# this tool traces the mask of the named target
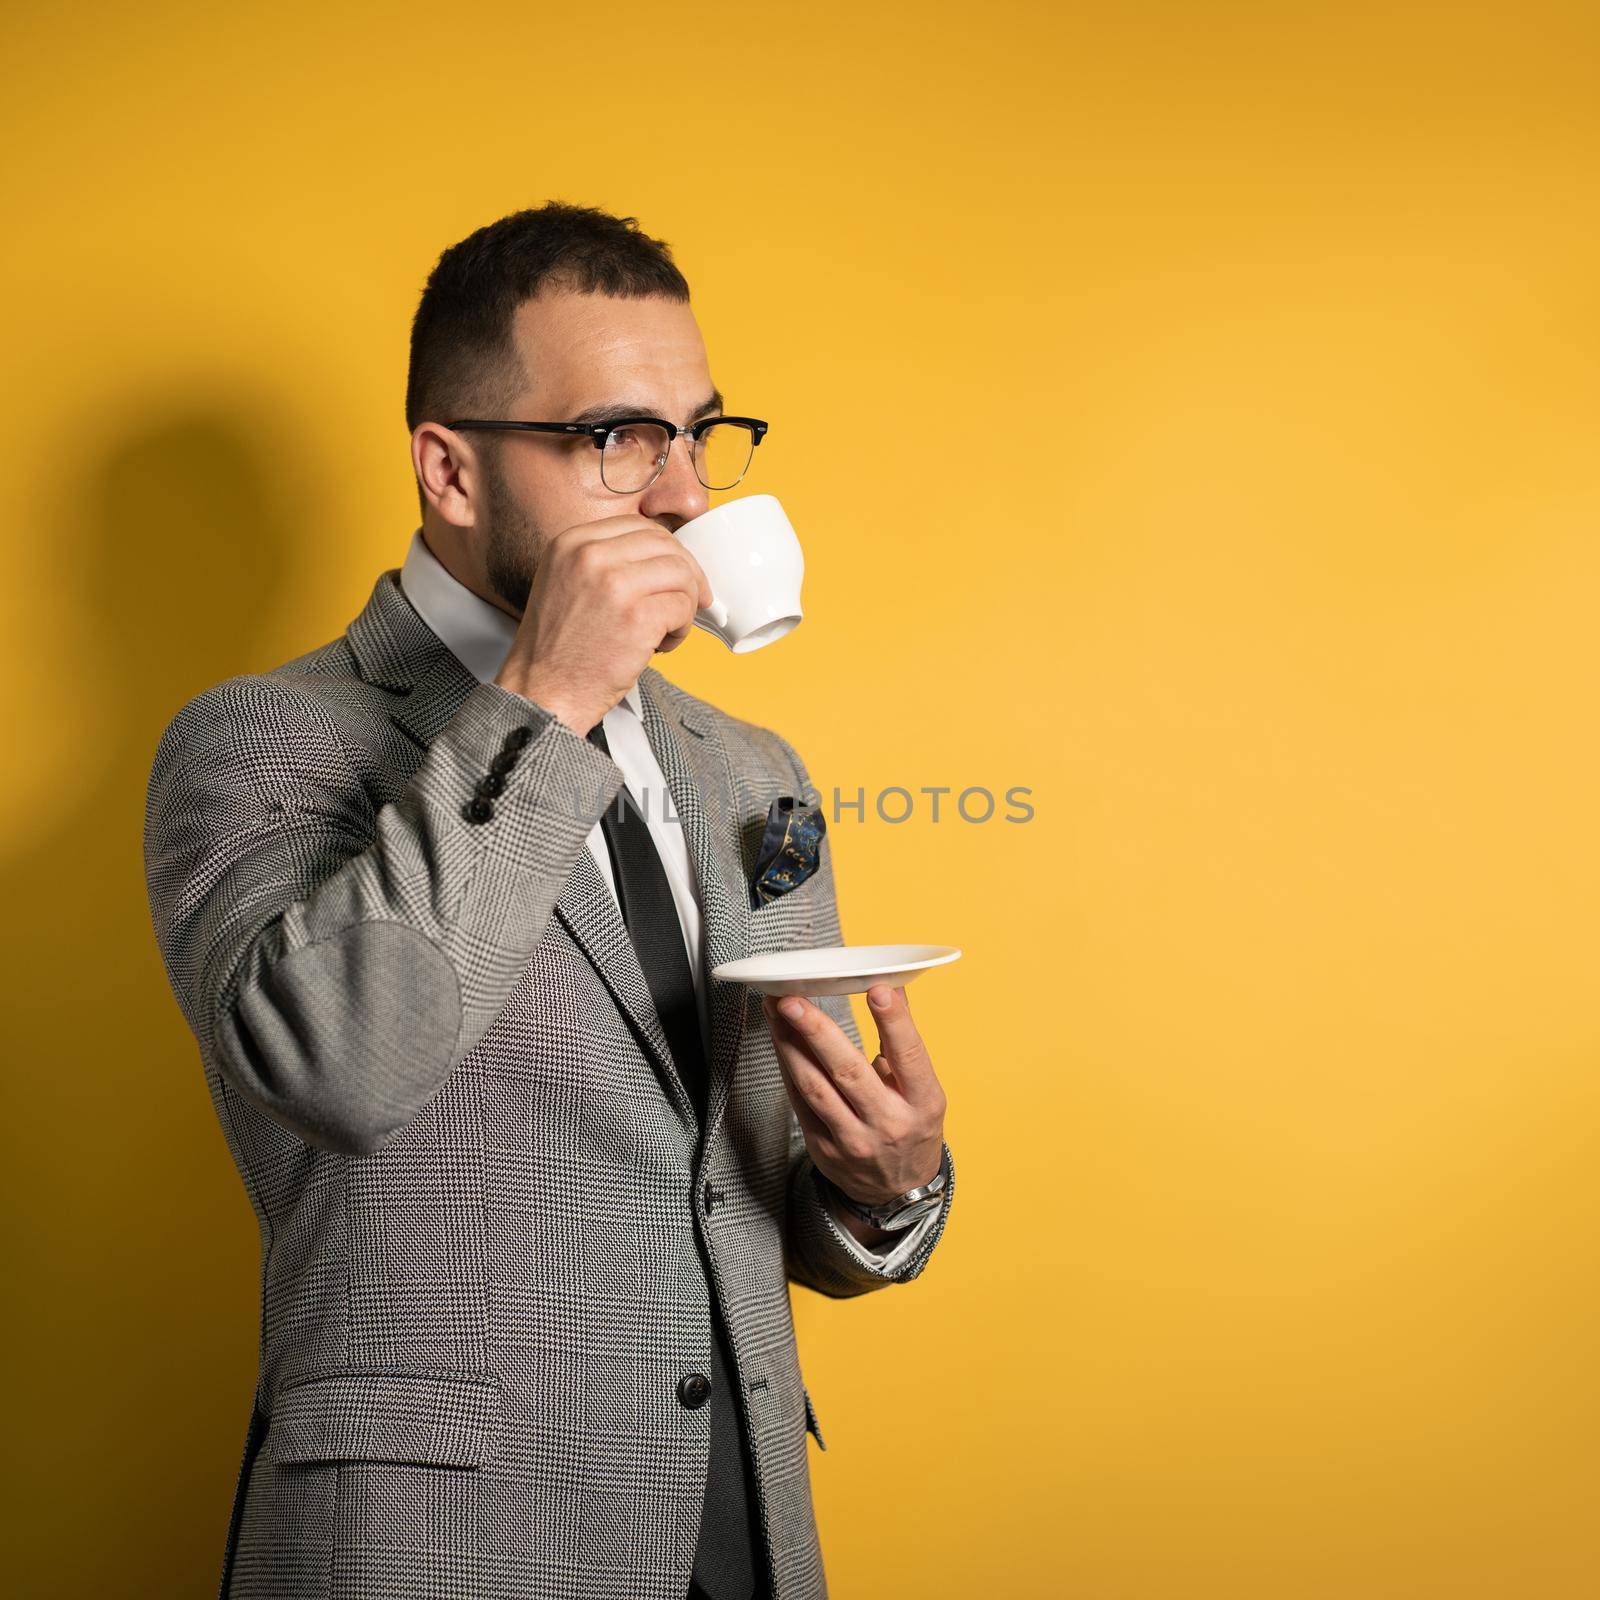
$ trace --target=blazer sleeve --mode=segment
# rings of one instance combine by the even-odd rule
[[[910,1252],[895,1252],[875,1263],[847,1231],[825,1199],[798,1120],[791,1107],[789,1115],[789,1166],[786,1202],[785,1261],[788,1278],[832,1298],[852,1297],[919,1276],[944,1231],[955,1188],[953,1162],[947,1141],[942,1148],[946,1185],[940,1210],[917,1225],[922,1235]],[[830,845],[824,845],[817,870],[815,933],[820,943],[843,943]],[[815,1002],[826,1011],[859,1049],[864,1047],[847,995],[818,997]],[[800,797],[813,794],[808,774],[793,746],[774,734],[794,769]]]
[[[430,746],[400,799],[375,809],[329,712],[313,697],[258,675],[231,678],[193,698],[170,722],[159,741],[148,786],[143,847],[149,905],[168,978],[205,1059],[230,1086],[311,1143],[348,1154],[368,1154],[416,1115],[495,1020],[536,947],[588,833],[622,785],[622,772],[606,755],[535,703],[491,681],[475,686]],[[529,730],[487,822],[470,822],[463,809],[515,729]]]

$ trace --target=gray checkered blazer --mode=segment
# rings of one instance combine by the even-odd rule
[[[419,617],[388,570],[342,638],[268,672],[231,678],[187,702],[160,738],[148,791],[143,852],[156,937],[263,1238],[259,1380],[223,1567],[233,1597],[436,1596],[443,1600],[684,1600],[709,1461],[707,1411],[679,1403],[679,1377],[712,1368],[708,1294],[718,1295],[733,1345],[777,1600],[825,1596],[805,1433],[821,1436],[798,1363],[788,1281],[840,1298],[919,1275],[950,1207],[903,1266],[877,1272],[851,1253],[819,1194],[755,992],[712,984],[709,1131],[704,1151],[628,933],[584,841],[623,781],[609,757],[519,695],[474,677]],[[801,886],[756,911],[747,890],[770,800],[811,794],[806,769],[781,736],[718,711],[650,670],[640,679],[644,726],[675,800],[703,897],[705,963],[841,940],[830,855]],[[487,822],[472,823],[463,807],[514,729],[531,731]],[[859,1045],[848,1003],[822,1002]]]

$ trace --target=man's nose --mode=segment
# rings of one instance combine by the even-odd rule
[[[703,513],[709,507],[708,494],[696,475],[692,458],[693,440],[687,433],[679,433],[668,447],[667,460],[659,475],[641,496],[639,513],[646,516],[672,515],[686,521]]]

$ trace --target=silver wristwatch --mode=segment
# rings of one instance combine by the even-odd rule
[[[927,1184],[915,1187],[878,1205],[866,1206],[853,1200],[828,1179],[829,1187],[842,1206],[871,1225],[883,1231],[896,1231],[910,1226],[941,1206],[946,1185],[945,1163],[942,1155],[939,1171]]]

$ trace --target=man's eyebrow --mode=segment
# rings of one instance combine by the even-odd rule
[[[609,402],[588,408],[564,420],[581,425],[605,424],[623,417],[659,414],[654,407],[642,402]],[[718,414],[723,410],[724,398],[719,390],[714,389],[712,395],[695,408],[686,420],[694,421],[708,415]]]

